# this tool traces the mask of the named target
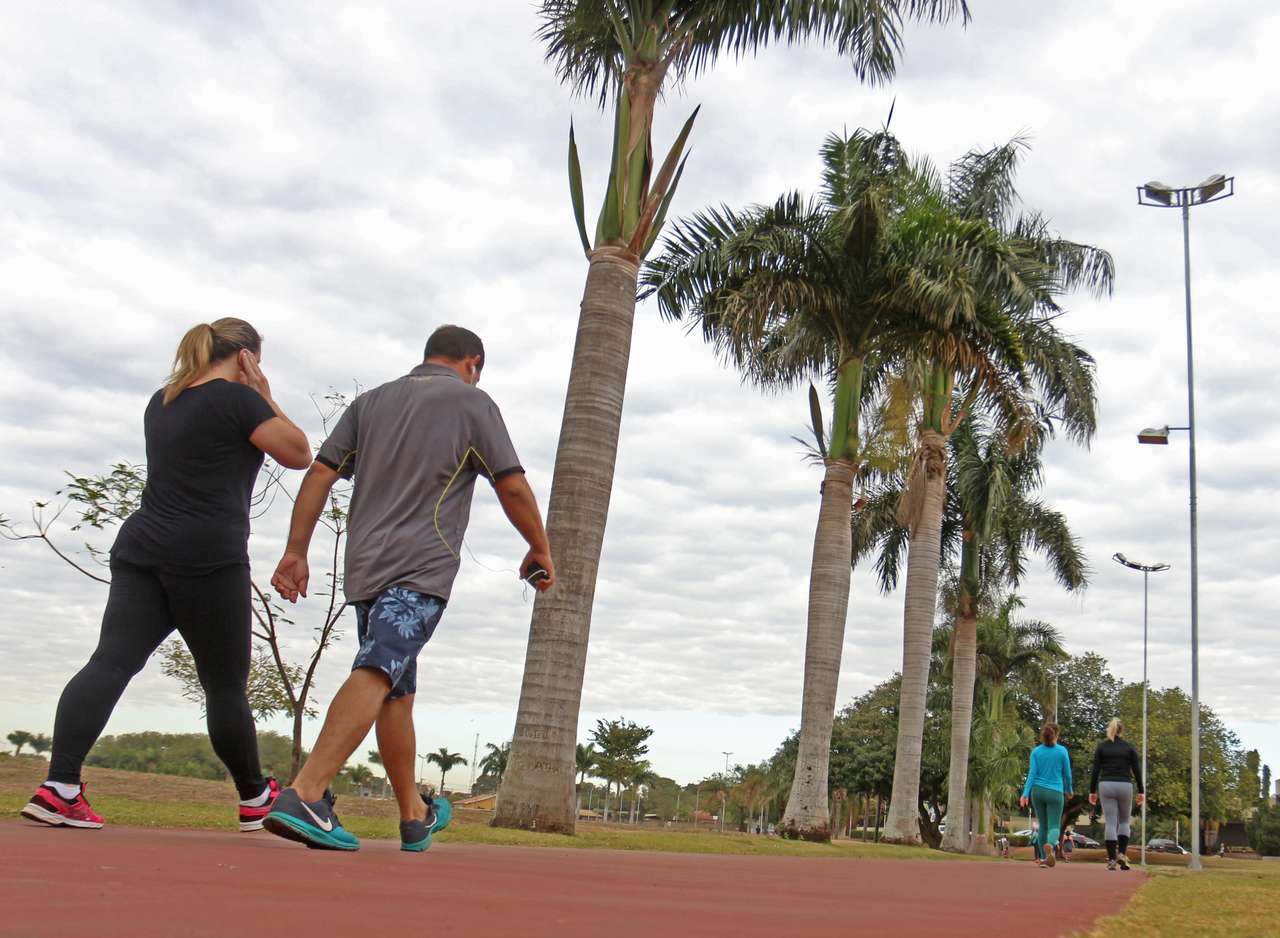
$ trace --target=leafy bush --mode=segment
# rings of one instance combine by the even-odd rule
[[[87,765],[108,768],[216,780],[227,779],[227,770],[214,753],[207,735],[198,733],[176,734],[145,732],[101,737],[85,761]],[[258,733],[259,754],[264,774],[274,775],[283,782],[288,776],[293,744],[289,738],[273,731]]]
[[[1246,834],[1253,849],[1263,856],[1280,856],[1280,804],[1274,805],[1262,805],[1257,808],[1252,818],[1246,823]]]

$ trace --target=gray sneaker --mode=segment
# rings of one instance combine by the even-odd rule
[[[433,834],[447,827],[451,820],[452,809],[451,804],[446,798],[437,798],[431,803],[423,795],[423,800],[429,805],[426,819],[422,821],[414,820],[401,820],[399,825],[401,838],[401,851],[423,852],[431,846]]]
[[[359,840],[344,830],[333,810],[337,798],[327,789],[321,800],[316,802],[303,802],[293,788],[285,788],[276,798],[270,811],[263,820],[263,827],[270,832],[283,838],[303,843],[309,848],[348,851],[359,850]]]

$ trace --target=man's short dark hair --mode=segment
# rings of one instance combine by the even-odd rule
[[[479,369],[484,367],[484,348],[481,340],[474,332],[459,326],[448,324],[439,327],[432,333],[427,342],[424,353],[424,359],[438,357],[453,361],[458,361],[476,356],[480,356]]]

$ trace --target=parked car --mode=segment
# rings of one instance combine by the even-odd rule
[[[1190,851],[1186,850],[1173,841],[1165,839],[1153,839],[1148,842],[1147,849],[1150,852],[1156,852],[1174,854],[1189,854]]]
[[[1076,848],[1094,849],[1098,849],[1102,846],[1097,841],[1077,832],[1073,831],[1068,835]]]
[[[1022,837],[1034,837],[1038,831],[1027,829],[1014,832],[1011,836]]]

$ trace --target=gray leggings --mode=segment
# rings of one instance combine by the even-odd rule
[[[1112,841],[1117,840],[1119,836],[1130,837],[1130,819],[1133,801],[1133,783],[1112,781],[1101,781],[1098,787],[1098,793],[1105,817],[1105,840]]]

